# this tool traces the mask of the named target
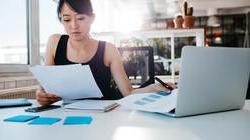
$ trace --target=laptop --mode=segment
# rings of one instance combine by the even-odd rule
[[[166,114],[176,117],[195,115],[216,112],[240,109],[244,106],[248,85],[249,76],[250,72],[250,48],[237,48],[215,47],[199,47],[187,46],[182,49],[181,60],[180,77],[178,85],[179,90],[177,98],[176,108],[172,111]]]

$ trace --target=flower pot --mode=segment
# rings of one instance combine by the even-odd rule
[[[167,20],[166,23],[167,28],[174,28],[174,24],[173,20]]]
[[[183,18],[184,20],[183,24],[183,28],[193,28],[194,26],[195,21],[195,17],[193,16],[185,16]]]
[[[174,20],[173,19],[174,23],[175,28],[179,29],[182,28],[183,23],[184,21],[182,17],[183,16],[177,16]]]

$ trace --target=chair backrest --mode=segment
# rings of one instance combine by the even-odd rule
[[[125,70],[133,86],[134,85],[139,87],[143,87],[148,85],[154,83],[154,67],[153,48],[151,47],[121,47],[117,49],[120,51],[122,57]]]

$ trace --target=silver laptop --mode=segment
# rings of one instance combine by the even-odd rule
[[[178,87],[179,87],[179,92],[177,98],[177,104],[175,110],[171,111],[168,115],[177,117],[194,115],[215,112],[231,110],[237,109],[241,109],[244,104],[247,91],[250,71],[250,48],[239,48],[205,47],[199,47],[187,46],[182,49],[181,61],[180,76]]]

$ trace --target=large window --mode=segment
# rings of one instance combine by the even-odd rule
[[[57,17],[57,3],[53,0],[39,0],[39,6],[40,12],[39,10],[40,18],[40,48],[41,64],[45,63],[44,62],[44,58],[46,47],[47,42],[50,35],[57,33],[61,34],[64,33],[63,27],[59,21]]]
[[[28,67],[31,65],[39,64],[39,21],[38,8],[39,10],[38,0],[19,0],[15,1],[11,0],[12,1],[2,1],[0,8],[1,21],[0,24],[0,74],[12,72],[28,72]]]
[[[28,56],[27,37],[26,8],[26,0],[12,0],[8,1],[1,1],[3,2],[0,6],[0,14],[1,18],[0,27],[0,64],[27,64],[28,62]]]

